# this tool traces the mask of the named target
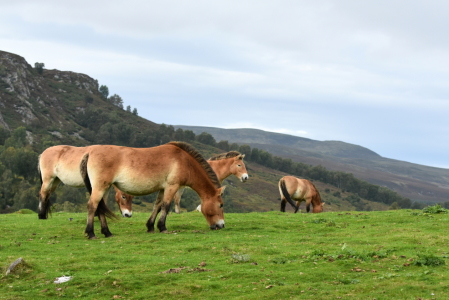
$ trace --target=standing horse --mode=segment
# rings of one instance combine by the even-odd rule
[[[89,152],[85,154],[80,165],[81,172],[86,186],[91,193],[88,203],[88,218],[85,232],[91,240],[95,238],[94,229],[94,214],[106,191],[113,184],[122,191],[131,195],[144,195],[159,191],[158,200],[163,201],[162,208],[162,213],[157,225],[160,232],[166,232],[165,220],[174,195],[181,186],[189,186],[198,193],[202,202],[202,212],[212,230],[224,228],[223,204],[222,197],[225,187],[222,187],[211,167],[201,155],[190,145],[182,142],[169,142],[171,143],[151,148],[132,148],[116,146],[92,146]],[[155,219],[150,217],[146,224],[148,232],[153,232]],[[111,235],[106,222],[101,224],[101,232],[107,236]]]
[[[289,202],[295,209],[296,214],[302,201],[306,201],[306,209],[308,213],[310,210],[310,204],[314,205],[313,206],[313,213],[319,213],[323,211],[324,202],[321,202],[321,198],[319,193],[313,183],[308,180],[304,179],[300,179],[292,176],[286,176],[281,178],[279,182],[279,189],[281,197],[281,212],[285,212],[286,202]],[[296,206],[293,201],[294,200],[296,201]]]
[[[49,147],[39,156],[38,169],[41,181],[41,187],[39,195],[39,211],[38,215],[39,219],[47,219],[51,204],[49,200],[50,196],[61,182],[68,186],[77,187],[84,187],[85,185],[80,172],[79,166],[84,154],[88,153],[91,147],[76,147],[64,145]],[[132,198],[116,189],[115,198],[123,217],[132,217]],[[111,217],[115,216],[106,206],[104,199],[98,208]]]
[[[231,151],[226,153],[220,154],[210,158],[207,161],[217,176],[221,184],[227,177],[233,174],[242,182],[246,182],[248,179],[248,174],[243,159],[246,156],[236,151]],[[174,197],[175,209],[175,213],[180,213],[180,201],[185,188],[181,187],[176,193]],[[160,203],[155,202],[154,209],[159,210]]]

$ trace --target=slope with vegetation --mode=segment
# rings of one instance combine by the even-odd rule
[[[407,198],[423,203],[430,203],[447,202],[449,198],[449,169],[437,168],[391,159],[385,158],[370,150],[360,146],[337,141],[318,141],[305,138],[253,129],[227,129],[208,127],[175,125],[175,128],[181,128],[185,130],[191,130],[197,134],[204,132],[211,134],[217,140],[227,140],[231,143],[247,144],[252,147],[264,150],[278,156],[307,164],[316,166],[320,165],[329,170],[351,173],[358,178],[374,184],[383,186],[395,191]]]
[[[279,209],[279,197],[277,183],[282,176],[290,174],[307,178],[314,181],[320,190],[328,211],[345,210],[383,210],[389,208],[409,207],[418,205],[389,189],[377,186],[358,179],[351,174],[328,170],[322,167],[295,162],[290,159],[276,156],[267,151],[244,144],[230,143],[224,139],[218,143],[212,135],[204,132],[196,134],[191,130],[176,129],[172,126],[155,124],[138,116],[137,109],[131,110],[130,105],[124,110],[124,100],[116,94],[109,96],[109,88],[86,75],[55,70],[46,70],[43,63],[36,63],[34,68],[18,55],[0,51],[0,212],[9,212],[24,208],[36,210],[38,205],[37,196],[40,185],[37,169],[37,156],[45,149],[53,145],[64,144],[79,146],[94,144],[112,144],[136,147],[150,147],[164,144],[172,140],[184,141],[193,144],[206,158],[225,151],[237,150],[247,155],[245,159],[251,177],[247,183],[240,183],[235,177],[230,177],[226,180],[225,211],[232,212],[269,211]],[[55,211],[85,211],[86,190],[60,186],[52,196],[51,200],[55,205]],[[137,197],[134,202],[134,211],[150,211],[155,194],[143,197]],[[186,210],[193,210],[199,203],[198,196],[192,191],[187,190],[184,194],[181,204]],[[108,206],[114,206],[113,199],[109,197]]]

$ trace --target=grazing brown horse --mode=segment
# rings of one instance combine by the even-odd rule
[[[235,175],[242,182],[246,182],[248,179],[248,174],[243,159],[246,156],[236,151],[231,151],[226,153],[220,154],[210,158],[207,161],[217,176],[221,184],[225,179],[231,175]],[[174,197],[175,208],[175,212],[180,214],[180,201],[185,188],[181,187],[176,193]],[[155,202],[154,209],[159,210],[160,204]]]
[[[77,187],[84,187],[85,185],[80,172],[79,166],[84,154],[89,153],[90,147],[76,147],[64,145],[49,147],[39,156],[38,169],[41,181],[41,187],[39,195],[39,219],[47,219],[51,204],[49,200],[50,196],[61,182],[68,186]],[[116,189],[115,198],[123,217],[132,217],[132,198]],[[103,199],[98,209],[102,210],[110,216],[114,215],[106,206]]]
[[[281,197],[281,212],[285,212],[286,202],[289,202],[295,209],[296,214],[302,201],[306,201],[306,209],[308,213],[310,210],[310,204],[314,205],[313,206],[313,213],[319,213],[323,211],[324,202],[321,202],[321,198],[319,193],[313,183],[308,180],[304,179],[300,179],[292,176],[286,176],[281,178],[279,182],[279,189]],[[296,206],[293,201],[294,200],[296,201]]]
[[[95,238],[94,229],[94,218],[95,212],[104,194],[112,184],[125,193],[136,196],[149,194],[158,191],[158,200],[163,201],[161,217],[158,222],[158,229],[162,232],[166,232],[165,220],[174,195],[180,186],[189,186],[198,193],[202,202],[202,212],[211,229],[220,229],[224,227],[223,205],[222,196],[224,189],[210,166],[202,156],[191,145],[181,142],[172,142],[157,147],[147,148],[132,148],[108,145],[100,146],[93,146],[88,153],[84,155],[80,167],[85,184],[91,194],[88,204],[88,213],[86,233],[90,239]],[[149,232],[153,232],[155,219],[150,217],[146,225]],[[107,236],[111,235],[106,222],[101,224],[101,232]]]

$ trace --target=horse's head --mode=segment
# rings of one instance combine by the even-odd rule
[[[317,205],[313,205],[313,213],[321,213],[323,211],[323,207],[325,203],[323,202],[321,202],[321,203]]]
[[[244,154],[240,154],[234,158],[234,160],[230,168],[232,174],[233,174],[241,180],[241,182],[246,182],[244,181],[248,180],[248,175],[245,164],[244,165],[243,159],[245,155]]]
[[[132,215],[132,202],[133,196],[124,193],[118,189],[114,186],[115,192],[116,190],[115,199],[119,207],[119,209],[123,217],[131,217]]]
[[[225,227],[224,217],[223,210],[223,202],[222,197],[226,186],[222,186],[224,187],[219,188],[214,196],[205,198],[202,199],[201,210],[209,225],[210,229],[221,229]]]

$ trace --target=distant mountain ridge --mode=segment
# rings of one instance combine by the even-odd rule
[[[364,147],[338,141],[318,141],[290,135],[270,132],[257,129],[226,129],[209,127],[176,125],[173,127],[192,131],[196,134],[206,132],[212,135],[217,141],[226,140],[232,143],[244,144],[270,152],[275,155],[312,165],[321,165],[331,170],[342,171],[352,173],[357,177],[374,184],[386,186],[415,201],[428,202],[444,202],[449,201],[449,169],[436,168],[382,157],[378,154]]]

